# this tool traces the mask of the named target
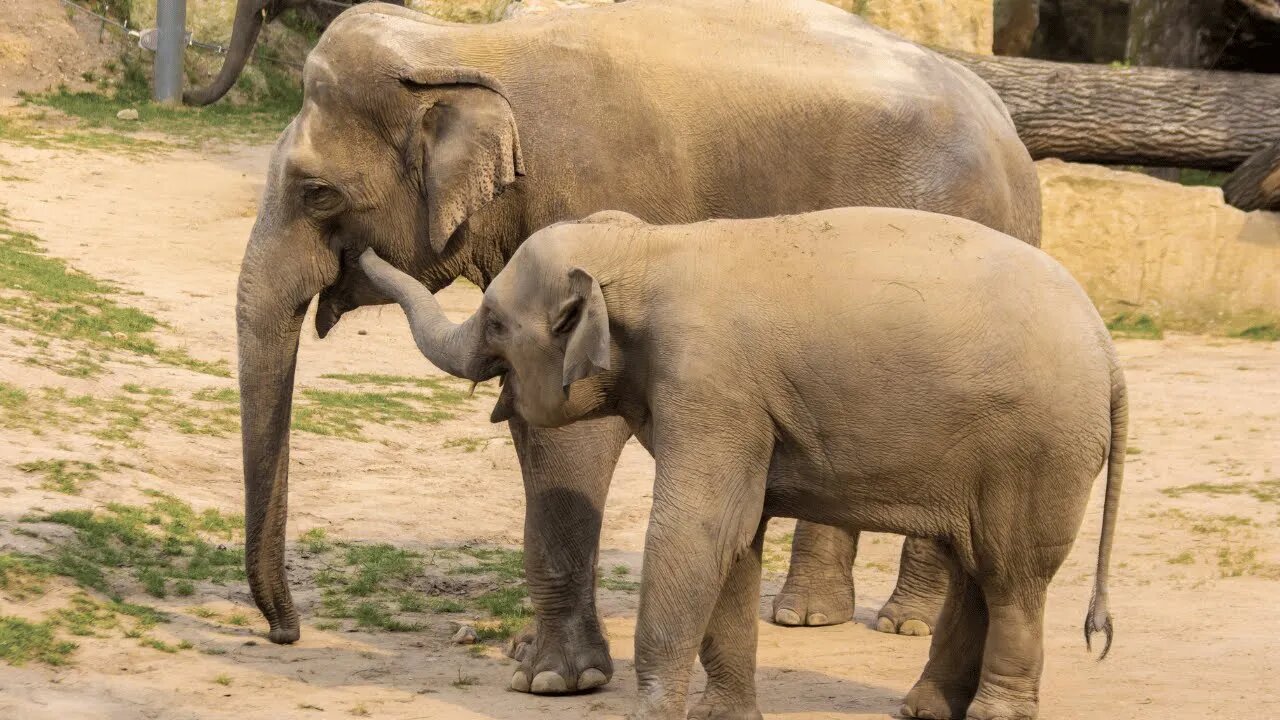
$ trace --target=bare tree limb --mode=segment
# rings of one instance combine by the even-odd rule
[[[1280,210],[1280,141],[1270,147],[1255,154],[1238,167],[1228,178],[1222,187],[1226,199],[1231,205],[1246,210]]]
[[[1124,165],[1174,166],[1215,170],[1231,170],[1280,139],[1280,75],[1139,67],[1119,67],[1042,61],[1022,58],[973,55],[943,50],[989,83],[1005,102],[1021,138],[1035,158],[1054,157],[1072,161]]]

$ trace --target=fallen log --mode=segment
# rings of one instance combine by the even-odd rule
[[[1257,153],[1242,164],[1227,178],[1222,187],[1227,202],[1235,207],[1246,210],[1266,209],[1280,211],[1280,141],[1270,147]]]
[[[1125,67],[1053,62],[1013,57],[981,56],[951,51],[941,51],[975,72],[993,87],[1005,103],[1021,137],[1034,158],[1054,157],[1072,161],[1104,164],[1163,166],[1229,171],[1280,140],[1280,76],[1273,75],[1144,67]]]

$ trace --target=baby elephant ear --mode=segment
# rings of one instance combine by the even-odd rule
[[[563,387],[566,391],[573,382],[593,376],[610,368],[610,336],[608,316],[600,285],[589,273],[580,268],[573,268],[569,274],[570,296],[562,305],[552,331],[558,336],[567,336],[563,367]]]

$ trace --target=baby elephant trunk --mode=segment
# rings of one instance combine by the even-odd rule
[[[489,379],[493,374],[480,351],[483,334],[478,312],[460,324],[450,322],[435,298],[426,288],[407,274],[397,269],[382,259],[371,249],[366,249],[359,258],[363,271],[378,289],[396,301],[406,312],[416,345],[426,358],[439,369],[454,376],[479,382]]]

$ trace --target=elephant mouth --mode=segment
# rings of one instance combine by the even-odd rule
[[[490,417],[490,423],[499,423],[509,421],[515,414],[515,392],[513,383],[507,381],[507,376],[505,372],[499,376],[500,393]]]

